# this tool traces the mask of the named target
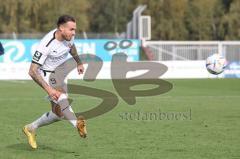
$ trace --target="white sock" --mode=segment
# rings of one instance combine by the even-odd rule
[[[45,113],[39,118],[30,124],[29,123],[29,128],[33,131],[34,131],[38,128],[43,126],[48,125],[50,124],[61,120],[61,118],[56,115],[56,114],[51,111],[46,113]]]
[[[77,126],[77,119],[74,112],[73,112],[72,108],[69,104],[67,97],[67,95],[65,94],[61,94],[61,95],[58,100],[58,105],[60,105],[61,110],[64,117],[66,119],[75,127]]]
[[[77,119],[75,118],[70,120],[69,121],[75,128],[77,125]],[[70,104],[67,111],[69,111],[74,114],[75,117],[76,117],[74,112]]]

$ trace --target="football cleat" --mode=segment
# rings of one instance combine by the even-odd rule
[[[23,129],[24,134],[27,136],[29,145],[34,149],[37,149],[37,145],[35,135],[36,137],[35,132],[30,131],[27,126],[24,126]]]
[[[87,137],[86,122],[86,121],[83,116],[79,116],[77,119],[77,127],[80,137],[85,138]]]

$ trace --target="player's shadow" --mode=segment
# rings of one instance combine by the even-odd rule
[[[74,154],[76,156],[80,156],[77,153],[77,152],[67,150],[59,149],[58,149],[51,147],[41,144],[38,144],[39,149],[38,147],[37,151],[38,151],[42,151],[40,152],[44,151],[55,152],[59,153]],[[6,148],[11,149],[25,151],[36,151],[36,150],[33,149],[29,147],[30,146],[26,143],[17,143],[19,144],[14,144],[6,146]]]

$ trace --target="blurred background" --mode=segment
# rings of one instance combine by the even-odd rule
[[[26,73],[36,46],[41,38],[48,32],[56,27],[56,22],[58,17],[63,14],[69,14],[75,17],[77,21],[77,33],[75,43],[79,54],[87,53],[99,56],[104,62],[103,72],[100,72],[99,78],[110,79],[110,61],[114,53],[123,52],[128,55],[128,60],[133,62],[142,61],[156,61],[161,62],[169,68],[163,78],[218,78],[227,77],[240,78],[240,42],[238,41],[240,37],[240,0],[131,0],[50,0],[0,0],[0,38],[6,53],[0,57],[0,79],[30,79]],[[218,53],[227,59],[228,65],[224,73],[218,76],[213,76],[206,71],[205,66],[205,59],[214,53]],[[104,49],[104,45],[110,41],[114,43],[118,44],[125,39],[130,39],[130,47],[123,49],[118,45],[114,50],[108,51]],[[12,63],[12,68],[10,68],[8,63]]]
[[[151,16],[152,39],[155,40],[238,40],[240,37],[240,11],[239,13],[240,4],[240,0],[155,0],[66,0],[9,0],[0,0],[0,38],[11,38],[11,34],[15,33],[17,37],[22,38],[40,37],[42,33],[46,33],[57,25],[55,25],[57,17],[63,14],[72,14],[77,20],[77,24],[79,36],[84,32],[88,33],[89,37],[96,38],[108,38],[112,36],[115,37],[120,34],[126,32],[126,24],[132,19],[133,11],[140,5],[147,5],[147,8],[142,13]]]

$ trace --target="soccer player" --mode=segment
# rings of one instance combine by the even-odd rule
[[[38,128],[42,126],[51,124],[64,118],[70,122],[78,131],[81,137],[85,138],[87,134],[86,129],[86,123],[85,119],[81,116],[77,118],[74,113],[67,99],[67,86],[65,82],[64,82],[66,74],[64,71],[66,70],[66,64],[64,63],[67,59],[69,52],[76,62],[76,65],[78,73],[81,74],[85,71],[82,63],[77,53],[76,48],[74,44],[74,38],[76,30],[76,21],[72,16],[64,15],[60,16],[57,22],[57,28],[51,31],[47,34],[44,37],[40,42],[33,57],[31,65],[29,70],[29,74],[35,82],[47,92],[51,104],[52,110],[45,113],[39,118],[31,123],[24,126],[23,131],[27,137],[28,142],[33,149],[37,149],[37,145],[35,137],[35,133]]]

